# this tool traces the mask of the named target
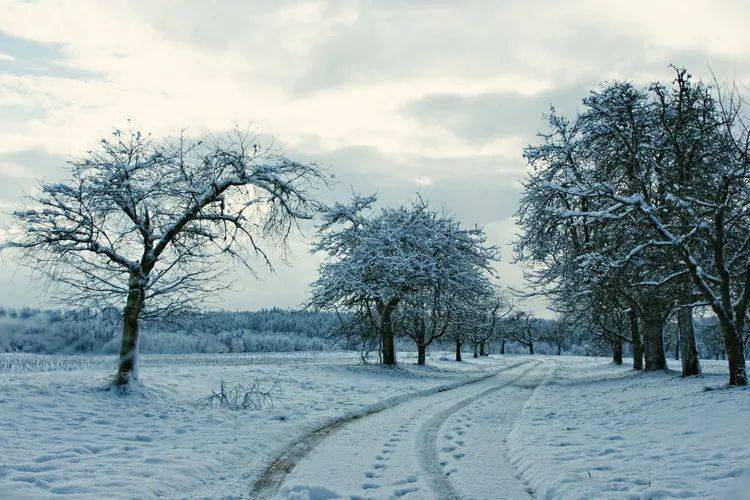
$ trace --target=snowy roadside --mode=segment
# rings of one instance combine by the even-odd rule
[[[402,364],[396,369],[361,365],[341,354],[310,356],[306,353],[296,356],[253,355],[253,362],[246,356],[229,356],[227,365],[220,364],[221,356],[174,356],[160,356],[157,362],[145,362],[140,375],[148,390],[125,398],[98,390],[112,365],[51,371],[35,360],[25,372],[16,368],[0,373],[0,449],[0,497],[43,497],[66,493],[95,497],[110,496],[140,497],[163,496],[243,496],[256,476],[281,450],[308,432],[342,416],[357,413],[383,401],[454,384],[518,362],[517,358],[469,360],[461,365],[433,356],[428,367],[415,367],[413,356],[401,355]],[[222,379],[229,384],[247,382],[272,375],[278,382],[280,394],[274,406],[255,412],[202,408],[194,403],[217,387]]]
[[[682,380],[677,374],[635,374],[627,366],[617,367],[603,359],[562,357],[544,385],[539,386],[527,402],[508,439],[510,459],[538,498],[750,498],[750,428],[747,424],[747,416],[750,412],[750,391],[742,389],[704,391],[704,387],[718,387],[726,382],[726,362],[703,361],[705,375]],[[670,362],[672,369],[679,370],[678,364]]]

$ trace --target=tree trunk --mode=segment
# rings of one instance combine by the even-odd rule
[[[529,342],[528,346],[529,348],[529,354],[532,355],[534,354],[534,347],[533,342]]]
[[[557,344],[557,355],[560,356],[561,356],[562,350],[562,345],[559,341]]]
[[[747,380],[745,360],[742,339],[732,324],[725,321],[721,321],[722,330],[724,338],[725,349],[726,357],[728,361],[730,378],[729,385],[734,386],[743,386],[747,385]]]
[[[500,354],[504,355],[505,353],[505,339],[502,339],[501,344],[500,350]]]
[[[396,365],[396,359],[395,346],[391,316],[392,312],[392,307],[390,303],[383,308],[383,312],[381,318],[381,336],[383,348],[383,364],[388,365]]]
[[[417,365],[425,365],[426,361],[426,355],[425,332],[425,325],[421,318],[417,318],[415,321],[416,337],[416,341],[418,352],[418,358]]]
[[[131,277],[129,281],[129,291],[127,296],[126,305],[123,312],[123,332],[119,359],[118,370],[114,381],[117,386],[124,387],[128,385],[131,381],[136,381],[138,377],[137,363],[139,332],[139,318],[144,305],[145,290],[137,285],[136,278]]]
[[[461,352],[461,345],[462,343],[459,335],[456,335],[456,345],[455,343],[456,350],[455,355],[455,359],[458,363],[462,361]]]
[[[617,337],[617,339],[613,341],[613,360],[614,364],[619,365],[623,365],[623,344],[621,339]]]
[[[701,374],[698,352],[695,338],[692,307],[683,307],[678,311],[679,349],[682,359],[682,376],[684,377]]]
[[[633,370],[643,370],[643,347],[640,334],[637,313],[632,307],[629,312],[629,316],[631,333],[631,339],[633,354]]]
[[[485,344],[485,340],[481,340],[483,341],[480,341],[479,345],[480,353],[479,351],[480,356],[486,356]]]
[[[654,304],[647,304],[644,309],[643,326],[645,365],[645,370],[649,371],[662,370],[667,370],[666,358],[663,341],[663,329],[665,321],[665,315],[663,309]]]
[[[473,356],[474,358],[478,358],[479,355],[478,350],[478,342],[474,341],[473,344]]]

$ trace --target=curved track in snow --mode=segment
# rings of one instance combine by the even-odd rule
[[[477,425],[484,421],[483,414],[487,414],[487,426],[499,421],[492,411],[503,411],[502,419],[511,423],[536,385],[523,385],[518,382],[527,377],[532,380],[542,380],[528,373],[540,371],[541,362],[525,361],[457,387],[392,401],[364,413],[336,421],[309,434],[289,448],[261,474],[251,490],[252,498],[313,498],[317,499],[349,497],[368,498],[459,498],[463,495],[472,496],[473,484],[464,480],[478,475],[491,476],[497,472],[511,477],[503,482],[484,481],[483,486],[494,491],[515,491],[527,496],[523,485],[508,462],[501,444],[494,443],[488,451],[483,434],[492,432],[493,427],[483,429],[478,425],[472,430],[468,422],[475,418]],[[441,432],[450,420],[456,430],[456,420],[465,421],[463,430]],[[464,446],[464,440],[469,444],[477,441],[478,456],[472,456],[473,446],[454,452],[457,446]],[[499,429],[502,440],[509,429]],[[455,487],[454,480],[459,480],[460,488]],[[446,443],[446,438],[455,440]]]

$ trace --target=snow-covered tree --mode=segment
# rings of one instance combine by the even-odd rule
[[[579,323],[576,317],[571,314],[558,314],[558,317],[547,326],[542,334],[542,340],[549,343],[555,347],[557,356],[562,356],[563,346],[570,335],[569,334]]]
[[[646,288],[641,283],[654,277],[651,267],[663,265],[663,256],[653,251],[628,260],[622,258],[621,249],[631,247],[638,237],[640,229],[630,219],[608,217],[606,213],[597,218],[590,214],[599,214],[600,201],[596,197],[574,196],[568,189],[577,187],[578,178],[604,170],[610,163],[600,168],[593,154],[586,127],[593,128],[593,117],[586,115],[588,122],[582,118],[571,122],[553,113],[549,117],[551,132],[543,136],[542,145],[528,147],[525,154],[533,169],[525,182],[525,187],[518,213],[518,219],[522,232],[516,246],[518,258],[530,265],[526,274],[528,281],[557,304],[573,304],[575,308],[595,306],[588,296],[604,290],[609,294],[614,293],[634,311],[640,321],[635,326],[642,325],[646,369],[666,369],[666,360],[663,349],[662,328],[672,307],[671,296],[654,287]],[[634,332],[633,346],[640,346],[638,328]],[[593,93],[585,102],[591,102],[600,95]],[[640,356],[636,356],[634,366],[639,367]]]
[[[480,291],[488,290],[489,277],[493,274],[492,264],[497,257],[496,249],[486,245],[484,232],[477,228],[465,229],[451,217],[425,207],[420,207],[419,214],[422,222],[411,236],[420,244],[413,248],[418,251],[417,261],[422,263],[423,274],[420,278],[421,286],[406,296],[399,309],[399,315],[405,327],[403,331],[415,342],[418,352],[418,364],[424,364],[426,349],[436,340],[444,336],[447,331],[456,308],[469,296],[473,297]]]
[[[319,277],[312,285],[311,307],[323,309],[341,309],[351,311],[359,318],[371,321],[378,333],[383,364],[396,364],[396,358],[393,328],[393,316],[398,305],[414,287],[415,269],[410,251],[408,237],[413,221],[405,209],[388,209],[376,216],[371,216],[372,207],[376,200],[375,196],[355,196],[350,204],[337,203],[321,210],[322,223],[318,227],[319,235],[312,250],[326,252],[329,258],[319,267]]]
[[[549,119],[554,128],[541,145],[527,150],[527,156],[536,169],[528,183],[521,214],[524,231],[521,248],[527,260],[535,262],[548,288],[561,287],[561,279],[588,268],[587,278],[606,276],[625,301],[638,322],[630,320],[632,327],[642,326],[647,370],[666,367],[661,330],[674,308],[677,312],[684,375],[700,372],[694,333],[692,307],[710,306],[722,325],[730,366],[730,384],[744,385],[746,381],[741,337],[745,327],[750,297],[750,252],[748,248],[748,134],[739,97],[734,93],[723,96],[718,86],[692,82],[685,70],[677,70],[672,88],[656,83],[644,89],[627,82],[614,82],[584,99],[584,112],[571,123],[554,115]],[[555,247],[543,241],[544,231],[556,227]],[[533,220],[545,198],[553,201],[539,221]]]
[[[524,311],[518,311],[514,316],[514,326],[508,332],[509,338],[524,346],[529,350],[529,354],[534,355],[534,345],[542,338],[542,329],[534,317],[532,313]]]
[[[678,70],[673,95],[661,84],[653,84],[646,90],[625,82],[617,82],[591,94],[584,102],[587,107],[581,117],[582,142],[594,169],[586,177],[599,184],[608,184],[619,192],[635,193],[659,207],[666,223],[671,227],[684,226],[686,220],[679,210],[672,210],[664,193],[667,188],[675,192],[690,192],[693,177],[702,177],[701,153],[713,147],[699,142],[706,139],[692,134],[695,130],[705,128],[705,112],[710,110],[710,100],[702,89],[691,87],[684,71]],[[617,264],[631,269],[638,279],[632,281],[643,300],[636,307],[642,312],[647,368],[667,368],[661,333],[673,307],[681,318],[684,357],[683,375],[699,373],[692,321],[693,288],[676,252],[667,246],[639,246],[657,236],[654,229],[644,222],[641,216],[626,209],[617,213],[611,212],[612,203],[597,196],[593,201],[601,208],[592,218],[596,224],[617,228],[619,234],[628,231],[628,236],[621,244],[621,248],[637,249],[635,253],[611,252],[613,260],[621,259]],[[665,280],[654,277],[670,277]]]
[[[350,311],[363,320],[371,322],[379,336],[384,364],[396,364],[394,327],[398,325],[417,344],[419,364],[424,363],[426,347],[445,334],[454,312],[465,296],[485,284],[498,250],[486,244],[485,234],[479,228],[465,229],[451,217],[431,209],[425,201],[419,198],[409,205],[396,208],[385,208],[373,214],[374,196],[356,196],[349,205],[337,204],[323,210],[319,238],[312,250],[326,252],[329,258],[320,266],[320,276],[312,285],[311,306],[318,308],[338,308]]]
[[[635,89],[642,104],[629,110],[636,116],[650,116],[656,123],[643,134],[648,140],[639,140],[638,154],[631,156],[638,161],[626,162],[619,175],[629,182],[619,182],[612,172],[591,171],[575,179],[576,186],[549,186],[578,198],[597,199],[601,209],[582,214],[595,220],[631,220],[640,230],[640,237],[623,250],[623,260],[636,259],[647,252],[660,251],[666,253],[668,265],[654,271],[648,285],[657,286],[678,282],[690,284],[676,297],[684,314],[679,322],[682,348],[687,350],[688,356],[682,356],[687,364],[696,359],[692,334],[692,314],[686,313],[694,304],[693,287],[702,300],[696,304],[710,306],[722,328],[729,366],[731,385],[745,385],[747,381],[742,340],[750,299],[750,222],[750,134],[747,129],[741,99],[733,93],[723,97],[718,87],[692,82],[686,73],[679,71],[671,90],[653,84],[647,91]],[[611,130],[623,135],[621,145],[633,142],[631,128],[619,131],[614,125]],[[598,134],[599,130],[592,128],[590,134]]]
[[[497,339],[502,330],[500,326],[503,319],[510,316],[514,306],[506,293],[497,286],[492,286],[487,292],[483,292],[478,298],[475,310],[476,319],[474,328],[469,331],[466,336],[471,341],[473,352],[473,357],[486,356],[486,352],[487,344]]]
[[[225,287],[222,257],[233,257],[252,271],[252,260],[258,257],[268,266],[272,265],[262,245],[264,241],[271,245],[282,245],[298,220],[311,218],[312,200],[307,190],[323,178],[316,166],[293,161],[256,142],[255,138],[241,131],[197,141],[183,135],[174,139],[156,140],[135,130],[116,130],[110,139],[103,139],[97,148],[70,162],[68,180],[44,185],[29,200],[29,207],[14,213],[17,230],[5,246],[20,249],[23,260],[50,279],[67,305],[81,302],[102,306],[125,300],[122,341],[115,385],[124,387],[137,378],[137,356],[140,320],[145,316],[172,313],[191,307],[199,300]]]

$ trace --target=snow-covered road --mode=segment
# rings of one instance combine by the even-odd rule
[[[348,423],[328,435],[297,463],[285,478],[278,494],[278,498],[400,498],[528,498],[527,489],[507,459],[505,439],[526,401],[548,372],[551,364],[531,360],[476,383],[412,400]]]

